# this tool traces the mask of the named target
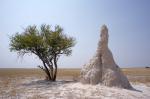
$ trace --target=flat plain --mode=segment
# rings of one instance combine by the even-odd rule
[[[78,99],[99,99],[104,98],[117,99],[115,98],[123,99],[127,99],[128,97],[124,97],[127,93],[132,95],[128,98],[135,99],[133,98],[140,99],[148,99],[150,92],[150,68],[124,68],[122,69],[123,73],[127,76],[132,85],[135,87],[136,91],[131,91],[125,90],[120,93],[117,91],[121,89],[115,88],[109,88],[105,86],[99,85],[94,86],[90,85],[84,85],[80,83],[79,82],[80,69],[72,68],[74,69],[65,68],[59,69],[58,72],[57,81],[55,82],[49,82],[44,80],[45,76],[44,72],[39,69],[27,69],[19,68],[13,69],[15,68],[10,68],[8,69],[0,69],[0,99],[71,99],[69,98]],[[139,92],[144,92],[140,94]]]

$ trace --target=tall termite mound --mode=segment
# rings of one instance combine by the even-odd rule
[[[128,89],[132,87],[129,82],[127,78],[122,72],[119,67],[115,62],[112,54],[108,47],[108,40],[109,38],[108,29],[106,25],[104,25],[101,27],[100,42],[99,40],[97,50],[95,55],[89,62],[89,63],[84,65],[81,71],[80,79],[82,83],[91,84],[96,84],[100,83],[107,86],[114,86]]]

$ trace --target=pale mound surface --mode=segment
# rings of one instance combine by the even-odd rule
[[[131,89],[132,87],[129,82],[127,78],[122,72],[118,65],[116,64],[112,54],[108,46],[108,40],[109,38],[108,29],[106,25],[103,25],[101,28],[100,40],[99,41],[95,56],[92,58],[91,59],[88,63],[84,65],[81,71],[80,80],[83,84],[91,84],[95,85],[100,83],[101,84],[108,86],[113,86],[127,89]]]
[[[99,84],[95,85],[83,84],[79,82],[65,81],[49,82],[42,80],[34,80],[36,81],[28,82],[24,83],[19,86],[18,85],[18,90],[23,90],[24,92],[19,94],[19,96],[23,99],[29,98],[34,99],[32,98],[41,99],[150,99],[150,86],[143,84],[132,84],[135,89],[134,90],[120,89],[122,88],[113,87],[109,87],[102,85]]]

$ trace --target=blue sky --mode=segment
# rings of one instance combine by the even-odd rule
[[[63,56],[59,59],[59,67],[74,68],[81,68],[83,64],[87,63],[89,59],[93,56],[96,50],[99,37],[100,26],[104,24],[108,25],[109,31],[109,46],[114,56],[116,63],[121,67],[129,67],[150,66],[150,5],[150,0],[0,0],[0,68],[33,68],[42,63],[40,61],[36,56],[32,55],[27,55],[22,58],[18,58],[17,53],[9,51],[9,37],[17,32],[22,32],[24,28],[30,25],[34,24],[39,26],[44,23],[47,24],[54,25],[58,24],[64,28],[64,33],[65,33],[76,38],[77,43],[73,50],[72,56],[69,57]]]

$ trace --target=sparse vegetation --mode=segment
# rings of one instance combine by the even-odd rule
[[[39,69],[0,69],[0,78],[2,78],[6,79],[1,81],[5,81],[3,82],[7,84],[6,85],[11,82],[11,78],[15,79],[17,78],[21,80],[21,79],[25,79],[27,77],[31,78],[30,77],[41,79],[46,75]],[[128,79],[132,82],[136,81],[137,82],[150,82],[150,69],[140,68],[123,68],[122,70],[124,74],[128,77]],[[80,69],[58,69],[58,79],[67,79],[65,78],[72,79],[79,79],[80,71]],[[144,79],[146,80],[143,80]]]

